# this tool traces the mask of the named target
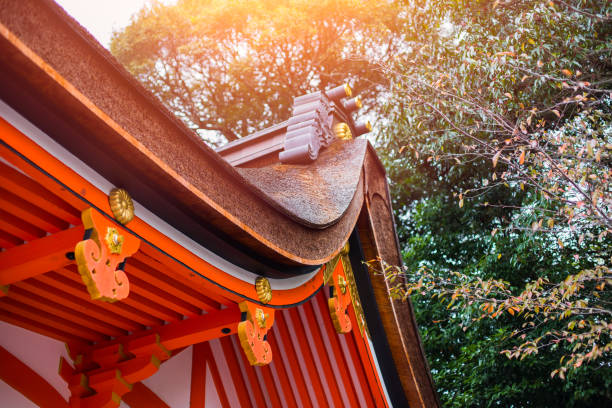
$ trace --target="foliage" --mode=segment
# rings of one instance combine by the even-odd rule
[[[325,89],[351,80],[367,103],[372,100],[373,89],[384,82],[384,77],[367,61],[382,62],[397,48],[395,36],[389,35],[396,26],[397,14],[393,5],[386,2],[357,2],[349,0],[326,1],[288,0],[257,0],[235,1],[209,0],[180,0],[175,4],[154,3],[138,13],[127,28],[113,34],[111,50],[118,60],[187,124],[212,142],[219,141],[218,134],[231,141],[265,126],[286,120],[290,115],[293,97],[318,89]],[[356,60],[354,55],[368,58]]]
[[[403,51],[382,67],[392,84],[386,115],[389,119],[381,141],[385,147],[396,210],[400,208],[399,230],[405,250],[406,269],[388,268],[386,273],[397,285],[397,296],[404,298],[412,294],[434,377],[444,403],[450,406],[552,406],[589,406],[599,399],[611,400],[610,336],[612,244],[612,113],[610,89],[612,84],[611,3],[596,1],[430,1],[406,1]],[[514,360],[504,363],[494,356],[502,351]],[[480,375],[484,366],[489,370],[484,381]],[[561,385],[557,376],[568,377]]]

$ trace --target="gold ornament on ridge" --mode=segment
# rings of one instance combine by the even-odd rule
[[[134,217],[134,207],[133,202],[128,192],[124,189],[118,188],[114,188],[109,195],[109,201],[110,207],[114,217],[118,221],[122,224],[126,224],[131,221]]]
[[[349,127],[346,123],[342,122],[335,124],[334,126],[334,132],[336,136],[340,139],[344,140],[348,140],[352,139],[352,135],[351,131]]]
[[[270,302],[272,297],[272,291],[271,286],[267,278],[260,276],[258,276],[255,282],[256,291],[259,299],[264,305]]]

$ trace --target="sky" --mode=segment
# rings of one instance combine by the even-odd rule
[[[74,18],[92,34],[105,47],[108,49],[113,29],[123,28],[129,24],[130,17],[134,14],[146,4],[148,0],[54,0],[61,6]]]

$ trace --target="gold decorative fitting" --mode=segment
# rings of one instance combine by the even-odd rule
[[[360,98],[360,97],[356,96],[358,97],[355,97],[355,104],[358,109],[361,109],[363,105],[362,106],[362,102]]]
[[[346,97],[350,97],[352,94],[352,90],[348,84],[344,84],[345,94],[346,92]]]
[[[108,227],[107,232],[105,239],[109,249],[112,254],[121,254],[122,247],[124,239],[124,237],[118,233],[117,228]]]
[[[257,320],[256,321],[260,328],[262,328],[262,329],[266,327],[266,323],[267,317],[263,310],[258,308],[257,307],[255,315],[256,313],[255,319]]]
[[[270,302],[272,298],[272,291],[271,286],[268,279],[264,277],[258,276],[255,282],[256,291],[259,299],[264,305]]]
[[[348,140],[352,139],[352,134],[350,128],[346,123],[342,122],[335,124],[334,127],[334,132],[336,136],[340,139],[344,140]]]
[[[347,283],[344,277],[340,275],[338,278],[338,286],[342,294],[345,294],[347,289]]]
[[[368,121],[365,123],[365,127],[369,130],[367,131],[371,132],[373,128],[370,122],[371,121]]]
[[[114,217],[118,221],[122,224],[126,224],[131,221],[134,217],[134,207],[133,202],[128,192],[124,189],[118,188],[114,188],[109,195],[109,201],[110,207]]]

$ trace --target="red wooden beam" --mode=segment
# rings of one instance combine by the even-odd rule
[[[0,228],[0,248],[2,248],[6,249],[10,248],[23,244],[23,240],[2,230],[1,225]]]
[[[138,383],[133,384],[132,390],[123,396],[122,400],[126,402],[131,408],[171,408],[167,404],[152,391],[139,381]]]
[[[84,288],[82,282],[74,282],[54,272],[36,277],[35,280],[55,289],[58,294],[83,301],[88,303],[94,305],[88,293]],[[121,302],[110,303],[104,302],[95,302],[95,306],[109,312],[111,316],[118,314],[122,317],[143,326],[156,326],[164,323],[160,320],[152,317],[136,309]]]
[[[55,388],[50,385],[47,381],[25,364],[5,349],[0,346],[0,379],[16,390],[36,405],[49,408],[68,408],[68,404]]]
[[[196,344],[193,348],[191,379],[190,400],[189,408],[205,408],[206,368],[206,361],[203,349]]]
[[[52,235],[34,240],[27,243],[0,253],[0,284],[4,285],[20,281],[35,276],[39,275],[64,266],[72,262],[66,257],[66,253],[74,251],[75,244],[83,239],[84,231],[83,227],[79,226],[58,232]]]

